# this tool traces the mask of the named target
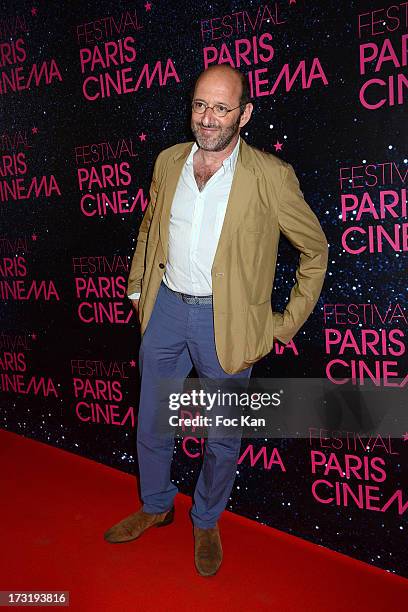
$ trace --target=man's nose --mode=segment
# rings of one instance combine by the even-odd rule
[[[203,116],[202,123],[205,125],[212,123],[212,122],[215,117],[215,115],[211,107],[207,106],[203,114]]]

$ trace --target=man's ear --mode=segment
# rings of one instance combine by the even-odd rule
[[[242,127],[247,124],[251,117],[253,109],[253,104],[251,103],[247,103],[245,107],[245,109],[240,118],[240,124],[239,122],[240,127]]]

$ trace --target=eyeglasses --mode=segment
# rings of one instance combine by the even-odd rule
[[[192,100],[192,109],[195,113],[200,114],[204,114],[209,107],[217,117],[224,117],[230,112],[237,109],[242,107],[244,105],[240,105],[229,110],[225,105],[221,104],[216,104],[211,107],[206,103],[202,101],[196,100]]]

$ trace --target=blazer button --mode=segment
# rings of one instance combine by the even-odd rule
[[[163,269],[164,267],[165,269],[165,265],[163,263],[159,263],[159,268]]]

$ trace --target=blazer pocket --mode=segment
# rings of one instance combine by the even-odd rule
[[[245,234],[245,241],[252,247],[254,243],[258,243],[259,242],[263,239],[265,232],[258,230],[247,230]]]
[[[246,338],[245,359],[246,362],[254,362],[258,360],[270,351],[272,347],[273,320],[272,315],[271,298],[259,304],[249,305],[248,309],[247,318]]]
[[[259,226],[251,226],[245,228],[245,232],[248,233],[252,234],[253,233],[264,233],[264,228],[263,228]]]

